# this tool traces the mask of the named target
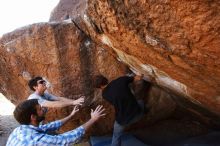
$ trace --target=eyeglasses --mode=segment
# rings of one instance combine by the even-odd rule
[[[40,84],[45,84],[47,82],[45,80],[41,80],[37,83]]]

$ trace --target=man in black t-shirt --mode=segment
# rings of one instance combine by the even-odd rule
[[[129,84],[133,82],[135,80],[141,80],[143,76],[130,76],[132,77],[127,76],[123,76],[116,79],[108,83],[108,79],[101,75],[97,75],[99,76],[96,76],[94,82],[94,86],[97,88],[101,88],[102,90],[102,95],[104,99],[114,106],[115,110],[116,117],[114,125],[113,135],[112,142],[112,146],[120,146],[121,144],[121,137],[126,126],[138,121],[144,114],[144,102],[142,101],[137,101],[130,89],[130,88]]]

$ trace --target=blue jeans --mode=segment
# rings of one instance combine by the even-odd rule
[[[142,112],[133,118],[129,123],[125,125],[121,125],[116,121],[114,122],[114,126],[112,140],[111,146],[121,146],[121,137],[123,134],[125,128],[130,125],[136,122],[141,119],[144,115],[144,102],[142,100],[138,100],[138,103],[141,108],[142,108]]]

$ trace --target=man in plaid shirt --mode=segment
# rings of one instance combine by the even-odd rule
[[[46,133],[49,131],[53,131],[58,130],[61,126],[72,118],[75,113],[79,111],[78,107],[76,105],[74,108],[71,114],[68,116],[60,120],[52,122],[48,124],[42,125],[40,125],[40,123],[45,117],[44,112],[42,108],[39,104],[37,99],[30,99],[32,100],[27,100],[19,104],[16,108],[14,112],[14,116],[17,121],[22,125],[18,127],[10,134],[6,146],[60,146],[64,146],[72,145],[78,142],[88,129],[101,117],[105,115],[103,112],[104,112],[104,108],[103,107],[99,105],[96,109],[91,111],[91,118],[86,123],[75,129],[62,134],[54,135],[50,135]]]

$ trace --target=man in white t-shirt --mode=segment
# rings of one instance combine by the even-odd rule
[[[69,98],[60,97],[50,94],[46,92],[47,87],[46,86],[46,82],[42,77],[38,76],[30,80],[28,84],[30,88],[30,89],[34,91],[28,98],[29,99],[38,99],[38,103],[43,107],[53,107],[51,108],[58,107],[63,107],[73,105],[82,105],[82,104],[84,101],[84,97],[81,96],[81,97],[76,100],[68,99]]]

